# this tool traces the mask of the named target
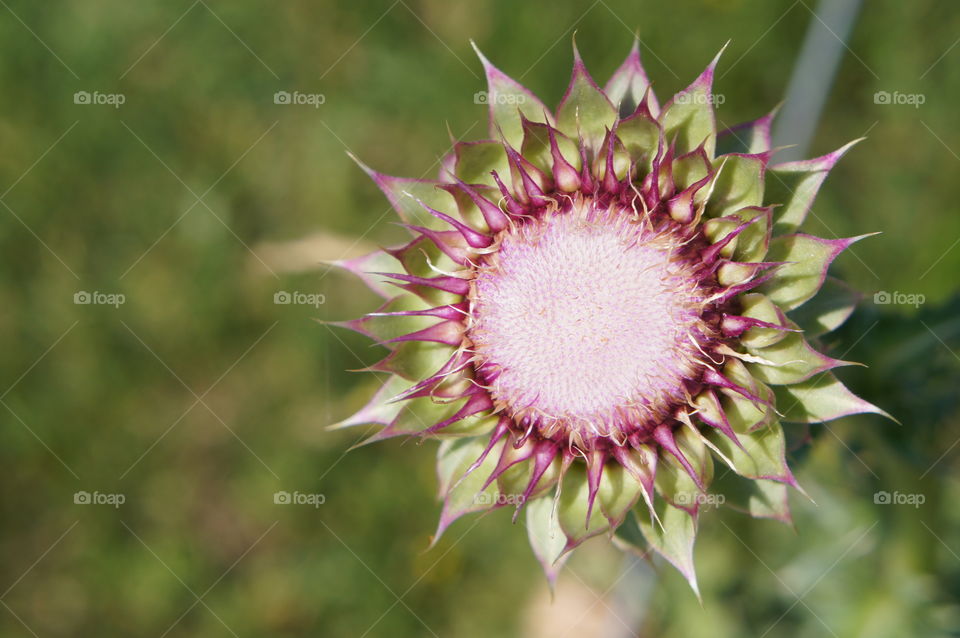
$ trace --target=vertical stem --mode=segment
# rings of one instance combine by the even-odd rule
[[[778,154],[778,160],[787,161],[805,158],[838,67],[846,48],[846,40],[859,12],[861,0],[821,0],[816,14],[811,16],[811,20],[787,90],[784,107],[777,118],[773,136],[774,147],[791,144],[797,145]]]

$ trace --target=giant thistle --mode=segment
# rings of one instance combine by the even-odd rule
[[[859,238],[825,239],[798,232],[826,175],[850,145],[813,160],[771,164],[772,115],[718,133],[711,90],[716,58],[692,84],[661,107],[642,68],[636,45],[602,90],[592,79],[576,50],[570,85],[555,112],[480,55],[488,82],[491,139],[456,143],[435,182],[391,177],[362,166],[384,192],[414,238],[407,244],[337,264],[356,274],[386,300],[376,312],[344,324],[391,348],[388,356],[370,369],[389,376],[370,403],[337,427],[370,424],[383,426],[370,440],[407,435],[439,439],[438,472],[443,504],[437,537],[460,515],[507,506],[523,512],[533,550],[552,581],[569,552],[588,538],[605,533],[626,548],[646,544],[676,566],[695,588],[692,554],[698,515],[713,480],[715,458],[744,479],[742,507],[752,514],[788,520],[787,487],[798,487],[785,460],[784,422],[814,423],[879,409],[853,395],[829,370],[845,363],[815,351],[809,340],[842,324],[852,310],[857,296],[825,273],[833,258]],[[779,201],[764,201],[765,181],[785,194]],[[718,142],[741,142],[743,152],[717,153]]]

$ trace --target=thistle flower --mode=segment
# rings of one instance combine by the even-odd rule
[[[392,349],[372,370],[390,375],[368,405],[334,428],[376,423],[382,427],[366,443],[402,435],[440,439],[438,473],[443,506],[435,541],[458,516],[508,506],[524,511],[530,542],[551,583],[570,552],[587,538],[606,533],[620,546],[633,549],[643,542],[678,568],[696,591],[692,554],[699,508],[708,502],[715,458],[744,479],[742,508],[753,515],[789,521],[787,487],[799,487],[785,461],[783,422],[817,423],[856,413],[882,411],[852,394],[829,370],[847,364],[816,351],[808,341],[840,325],[851,313],[858,296],[825,274],[834,257],[861,237],[830,240],[797,232],[828,172],[853,143],[817,159],[771,165],[771,124],[774,113],[718,134],[711,87],[719,54],[693,83],[661,107],[650,86],[635,46],[602,90],[589,75],[574,45],[573,78],[555,113],[477,52],[486,72],[490,122],[489,140],[455,143],[435,182],[386,176],[360,164],[386,195],[414,238],[405,245],[337,264],[360,277],[386,301],[375,313],[343,324]],[[770,173],[787,194],[780,202],[764,203],[764,185]],[[744,152],[716,153],[718,141],[744,141]]]

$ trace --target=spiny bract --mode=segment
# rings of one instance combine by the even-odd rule
[[[570,551],[589,537],[607,533],[621,546],[636,549],[644,541],[678,568],[696,590],[692,554],[699,507],[724,501],[708,494],[715,456],[746,480],[740,507],[754,515],[789,520],[787,486],[798,487],[786,463],[782,422],[817,423],[860,412],[882,412],[850,392],[829,370],[846,363],[816,352],[807,340],[839,326],[853,310],[858,295],[825,274],[831,261],[858,238],[828,240],[797,232],[826,174],[852,144],[817,159],[770,165],[772,114],[718,134],[711,90],[716,60],[687,88],[660,107],[641,64],[637,43],[603,90],[591,78],[576,50],[570,85],[555,112],[481,56],[489,87],[490,140],[455,143],[436,181],[396,178],[362,167],[382,189],[414,237],[408,244],[337,264],[356,274],[386,300],[376,313],[343,324],[392,349],[372,370],[391,375],[368,405],[335,428],[373,423],[383,426],[368,442],[401,435],[440,438],[438,470],[443,507],[435,539],[460,515],[506,506],[524,508],[530,542],[551,583]],[[785,194],[777,205],[764,203],[764,182],[769,172]],[[743,151],[717,155],[717,142],[742,143]],[[794,313],[819,292],[816,303]]]

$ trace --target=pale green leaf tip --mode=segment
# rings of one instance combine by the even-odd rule
[[[490,62],[482,52],[475,41],[471,38],[469,41],[471,46],[475,52],[482,64],[485,70],[493,65]]]
[[[348,157],[354,162],[369,176],[374,179],[377,174],[375,171],[362,161],[351,151],[347,150],[345,152]]]

